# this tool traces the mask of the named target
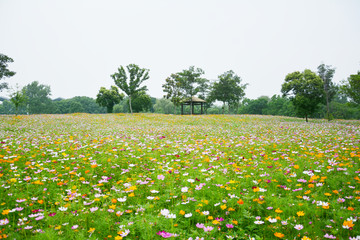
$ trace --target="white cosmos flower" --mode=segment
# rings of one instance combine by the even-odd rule
[[[126,196],[122,198],[121,198],[116,199],[120,202],[124,202],[128,199],[127,198]]]
[[[67,207],[60,207],[59,210],[62,211],[66,211],[67,209]]]
[[[188,192],[188,187],[183,187],[182,189],[181,187],[181,192],[186,193],[184,192]]]

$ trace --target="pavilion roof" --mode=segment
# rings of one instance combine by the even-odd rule
[[[192,102],[205,103],[206,101],[197,97],[193,96],[191,99],[189,98],[183,100],[182,102],[185,103],[190,103],[192,98]]]

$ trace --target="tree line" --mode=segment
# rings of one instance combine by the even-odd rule
[[[194,96],[206,100],[205,109],[206,114],[251,114],[274,115],[304,117],[308,122],[308,118],[345,119],[360,119],[360,71],[356,74],[352,74],[338,85],[332,81],[336,69],[331,66],[320,63],[316,73],[308,69],[287,74],[281,87],[281,95],[275,95],[271,97],[263,96],[256,99],[245,98],[245,91],[248,84],[242,82],[241,77],[231,70],[225,72],[219,75],[217,80],[210,81],[202,76],[206,73],[200,68],[190,67],[179,72],[170,74],[166,79],[162,87],[165,94],[163,98],[159,99],[154,98],[147,94],[147,87],[144,82],[150,78],[149,69],[141,68],[135,64],[131,64],[125,67],[121,66],[110,76],[115,84],[108,89],[101,87],[97,95],[96,99],[80,96],[69,99],[58,98],[51,100],[51,87],[34,81],[20,89],[13,90],[8,99],[0,98],[0,114],[60,114],[80,112],[91,113],[117,113],[152,112],[170,114],[180,114],[179,107],[183,101],[190,101],[190,105],[185,110],[191,113],[192,101]],[[0,53],[0,80],[14,76],[15,72],[8,70],[8,64],[14,60]],[[0,91],[9,87],[6,83],[0,83]]]

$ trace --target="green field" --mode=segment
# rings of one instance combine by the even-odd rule
[[[232,116],[181,116],[146,114],[125,115],[121,114],[93,115],[87,114],[64,115],[0,116],[0,213],[0,238],[25,239],[200,239],[351,239],[360,234],[360,190],[359,185],[360,121],[339,121],[311,120],[308,124],[302,119],[281,117],[240,115]]]

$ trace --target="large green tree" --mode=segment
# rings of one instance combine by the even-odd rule
[[[168,99],[173,103],[174,107],[174,114],[176,114],[176,107],[179,106],[183,97],[180,79],[180,76],[177,74],[171,74],[171,76],[167,78],[166,77],[165,84],[162,85],[163,89],[163,91],[167,94],[163,97],[167,99]]]
[[[0,80],[7,77],[11,77],[15,75],[15,72],[8,70],[8,63],[12,63],[13,61],[13,59],[5,55],[0,53]],[[8,88],[8,84],[6,83],[0,83],[0,90]]]
[[[194,66],[190,66],[189,69],[184,70],[181,72],[177,73],[179,76],[179,80],[180,86],[182,90],[183,97],[190,100],[190,104],[191,114],[192,114],[193,105],[192,98],[193,97],[202,90],[207,80],[201,77],[204,73],[204,71],[200,68],[195,68]]]
[[[106,87],[101,87],[98,94],[97,95],[96,101],[100,106],[108,108],[107,109],[107,113],[112,113],[114,105],[120,103],[120,102],[124,97],[124,95],[119,93],[118,88],[115,86],[111,86],[111,88],[109,89],[104,88]]]
[[[133,111],[136,112],[148,112],[151,110],[152,106],[152,100],[150,96],[144,91],[140,91],[133,95]],[[130,99],[131,98],[127,99],[130,100]]]
[[[357,104],[360,104],[360,72],[359,70],[357,74],[350,75],[350,76],[347,80],[342,82],[343,85],[341,87],[342,91],[346,96],[350,98],[351,101]]]
[[[328,65],[322,64],[318,66],[318,74],[323,81],[325,95],[326,101],[327,118],[330,122],[331,117],[330,116],[330,103],[331,101],[334,97],[336,93],[337,89],[337,88],[333,82],[332,83],[332,79],[333,77],[335,72],[335,68],[333,68],[330,66]]]
[[[51,91],[50,86],[46,85],[40,84],[36,81],[34,81],[23,88],[27,97],[28,101],[27,100],[28,112],[31,114],[36,114],[51,113],[53,109],[52,108],[52,102],[49,96],[51,95]]]
[[[209,98],[223,102],[223,114],[226,103],[227,105],[228,103],[229,109],[231,104],[237,104],[245,95],[245,90],[247,86],[247,84],[242,84],[242,79],[231,70],[230,70],[218,76],[218,80],[213,83]]]
[[[116,72],[112,75],[111,76],[113,79],[115,83],[121,90],[125,92],[129,99],[129,104],[131,114],[133,112],[132,107],[132,99],[134,95],[142,91],[146,91],[148,87],[144,86],[140,86],[143,82],[149,79],[149,71],[148,69],[140,68],[138,65],[134,64],[130,64],[126,67],[126,71],[123,66],[118,67],[118,72]]]
[[[14,92],[10,94],[10,101],[14,104],[15,108],[15,113],[17,116],[19,108],[19,107],[25,104],[27,100],[27,97],[25,92],[24,89],[20,90],[19,89]]]
[[[289,98],[293,103],[297,116],[306,118],[306,122],[308,122],[308,117],[317,111],[320,103],[324,103],[325,99],[324,84],[321,78],[315,73],[310,70],[306,69],[302,72],[298,71],[291,73],[286,76],[285,81],[282,85],[281,91],[284,96],[289,96]]]

